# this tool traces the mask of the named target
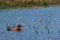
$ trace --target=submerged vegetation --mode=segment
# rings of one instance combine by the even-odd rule
[[[0,9],[13,8],[20,8],[27,7],[31,7],[44,6],[55,5],[59,5],[60,4],[60,0],[0,0]]]

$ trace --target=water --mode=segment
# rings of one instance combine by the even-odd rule
[[[60,7],[56,6],[56,7],[49,7],[49,8],[47,7],[47,8],[43,7],[42,8],[33,8],[33,9],[16,9],[16,10],[9,10],[7,9],[7,10],[0,10],[0,40],[60,40],[60,18],[59,17],[60,17]],[[21,24],[23,27],[22,30],[20,32],[16,32],[16,31],[8,31],[6,30],[7,26],[13,26],[15,24],[15,27],[17,24]],[[46,18],[48,22],[47,25],[48,25],[48,27],[46,27]],[[51,21],[49,22],[49,20]],[[35,28],[37,28],[36,30]],[[26,22],[28,22],[26,23]],[[6,25],[7,24],[7,26]],[[34,26],[34,25],[36,25]],[[36,31],[38,31],[36,32]],[[51,20],[50,19],[51,19]],[[28,24],[27,23],[28,23]],[[30,25],[30,26],[29,26]],[[39,25],[39,26],[38,25]],[[49,30],[48,30],[49,29]]]

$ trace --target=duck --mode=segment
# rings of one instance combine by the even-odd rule
[[[22,26],[19,24],[15,27],[16,26],[12,27],[7,27],[7,31],[21,31]]]

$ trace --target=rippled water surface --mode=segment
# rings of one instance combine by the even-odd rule
[[[50,8],[46,7],[48,8],[43,7],[42,8],[38,8],[28,9],[22,9],[8,10],[9,9],[5,10],[0,10],[0,40],[60,40],[60,7],[48,7]],[[15,23],[15,27],[17,24],[21,24],[23,28],[22,29],[20,32],[12,31],[7,31],[6,29],[8,25],[9,26],[13,26]],[[47,22],[46,20],[47,18]],[[28,24],[27,25],[27,23],[28,23]],[[7,26],[6,25],[7,23]],[[34,27],[34,25],[35,25],[35,26]],[[47,26],[46,27],[46,25],[47,25]],[[36,28],[36,29],[35,30],[35,28]]]

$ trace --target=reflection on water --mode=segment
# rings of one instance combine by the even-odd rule
[[[8,10],[0,10],[0,40],[56,40],[54,39],[59,40],[60,40],[60,26],[59,28],[60,24],[59,26],[60,22],[60,17],[59,19],[60,15],[60,7],[51,7],[47,8],[41,7],[43,8],[39,8],[27,9],[22,9],[10,10],[6,9]],[[20,24],[24,27],[23,28],[21,32],[17,32],[13,31],[15,32],[11,31],[7,31],[6,28],[6,24],[8,23],[7,27],[8,26],[13,26],[14,24],[18,25],[16,24]]]

